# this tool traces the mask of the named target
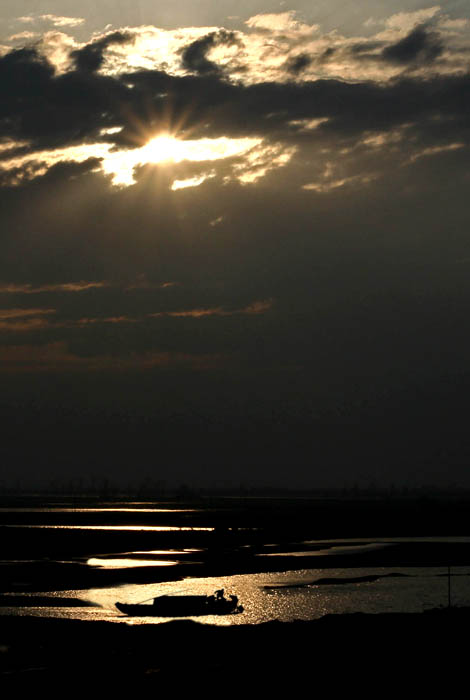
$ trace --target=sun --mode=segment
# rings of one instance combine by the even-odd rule
[[[120,150],[111,150],[109,146],[102,147],[102,153],[101,167],[105,173],[111,175],[113,184],[117,186],[127,186],[135,184],[134,173],[134,168],[148,164],[157,165],[178,164],[184,161],[191,163],[206,163],[234,157],[244,157],[261,144],[261,138],[246,138],[232,139],[227,137],[194,139],[183,139],[168,133],[162,132],[139,147]],[[180,189],[201,184],[209,177],[212,177],[212,170],[207,170],[190,178],[173,181],[172,189]]]
[[[173,162],[179,162],[185,158],[184,149],[184,143],[176,138],[168,134],[162,134],[150,140],[142,149],[142,154],[148,162],[152,163]]]
[[[173,162],[178,163],[185,160],[194,162],[211,161],[222,159],[239,155],[248,151],[260,143],[260,139],[251,138],[239,139],[232,139],[225,137],[221,137],[213,139],[203,138],[194,140],[180,139],[170,134],[161,134],[148,141],[140,150],[140,155],[142,162],[155,163]]]

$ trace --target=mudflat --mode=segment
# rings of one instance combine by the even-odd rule
[[[294,690],[305,684],[342,692],[355,687],[370,694],[380,681],[381,691],[445,689],[445,683],[453,685],[466,669],[467,647],[463,643],[470,621],[470,608],[442,609],[416,614],[358,614],[330,615],[315,621],[286,623],[274,622],[254,626],[214,627],[189,621],[174,621],[159,625],[131,625],[124,623],[91,622],[2,617],[0,636],[0,679],[5,688],[10,683],[18,687],[33,680],[37,688],[68,688],[70,684],[92,688],[96,683],[111,690],[125,685],[136,688],[188,691],[195,686],[221,690],[226,687],[240,692],[248,687],[273,692],[283,687]]]
[[[327,615],[318,620],[217,627],[185,620],[164,623],[133,625],[131,621],[108,622],[27,617],[19,592],[35,592],[37,604],[46,607],[61,600],[43,593],[126,583],[142,583],[176,579],[186,576],[212,576],[312,568],[470,565],[470,545],[466,540],[469,503],[466,499],[434,502],[426,500],[382,501],[263,500],[259,501],[200,502],[187,513],[132,514],[132,524],[176,526],[172,531],[32,528],[28,525],[127,525],[130,514],[88,513],[0,513],[0,522],[3,526],[1,594],[15,597],[18,615],[0,617],[0,680],[2,688],[12,684],[16,689],[28,684],[62,695],[72,688],[92,690],[96,685],[111,690],[130,688],[191,692],[195,687],[206,695],[255,690],[260,694],[303,691],[335,695],[340,692],[382,695],[449,691],[465,673],[467,652],[465,642],[470,619],[470,608],[442,609],[416,614],[403,613]],[[188,550],[175,567],[107,570],[88,566],[87,557],[152,551],[156,549]],[[381,537],[393,540],[393,546],[360,548],[368,542],[377,542]],[[331,579],[324,575],[320,584],[328,586]],[[401,541],[414,537],[428,540]],[[183,521],[186,529],[177,529]]]
[[[466,540],[470,502],[468,498],[427,499],[417,497],[404,499],[210,499],[174,503],[154,502],[155,510],[135,507],[131,510],[117,507],[130,503],[107,503],[83,498],[70,500],[73,509],[63,510],[49,500],[47,509],[40,499],[18,499],[3,503],[0,513],[2,577],[0,593],[57,591],[115,585],[121,583],[143,583],[176,580],[186,576],[213,576],[320,568],[428,566],[470,566],[470,541]],[[108,568],[88,565],[89,558],[140,557],[150,564],[134,568]],[[153,567],[151,560],[161,558],[159,551],[165,551],[167,558],[178,560],[176,566]],[[389,542],[380,544],[381,537]]]

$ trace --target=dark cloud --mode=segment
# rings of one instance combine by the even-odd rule
[[[286,61],[286,68],[288,72],[297,75],[307,68],[312,63],[313,59],[309,54],[304,53],[299,55],[291,57]]]
[[[301,484],[351,481],[364,475],[399,482],[419,464],[424,479],[439,476],[439,449],[451,445],[446,465],[456,479],[464,478],[470,452],[467,428],[470,336],[467,319],[470,302],[468,178],[470,75],[399,78],[388,82],[326,80],[271,82],[245,85],[228,81],[206,56],[219,39],[211,35],[185,49],[186,68],[197,75],[175,76],[162,71],[139,70],[112,77],[98,74],[104,45],[75,56],[74,70],[60,75],[33,49],[10,52],[0,59],[0,137],[31,141],[31,150],[94,142],[104,127],[124,126],[115,143],[140,144],[135,135],[169,121],[192,129],[191,137],[258,136],[269,146],[300,146],[289,161],[272,168],[251,185],[233,181],[233,167],[244,159],[141,167],[131,188],[114,189],[94,158],[80,164],[61,162],[47,169],[39,154],[35,163],[5,173],[0,183],[0,309],[36,309],[43,323],[3,325],[0,335],[4,432],[9,437],[1,449],[19,461],[18,473],[27,473],[41,439],[49,461],[59,472],[72,443],[84,446],[75,463],[78,472],[96,444],[106,444],[106,459],[124,471],[138,449],[144,460],[152,457],[163,439],[171,460],[159,458],[164,478],[179,468],[190,480],[196,452],[203,455],[207,479],[218,477],[221,458],[238,478],[241,467],[265,480],[285,469]],[[209,166],[215,175],[198,187],[170,192],[173,178],[193,177]],[[53,447],[58,425],[65,424],[66,450]],[[26,154],[25,146],[2,150],[3,160]],[[259,313],[240,313],[269,298],[273,305]],[[408,50],[409,61],[420,62],[428,49],[418,49]],[[31,436],[32,452],[18,450],[25,432]],[[324,191],[302,189],[309,183],[326,183]],[[304,69],[298,55],[291,76]],[[64,286],[72,281],[82,291],[72,293]],[[363,46],[360,54],[379,50],[381,46]],[[188,449],[175,450],[184,434]],[[315,129],[308,120],[328,119]],[[190,315],[197,308],[217,311]]]
[[[357,55],[368,54],[382,47],[384,42],[374,41],[361,41],[356,43],[351,46],[350,51],[353,55]]]
[[[412,30],[407,36],[395,43],[384,48],[382,52],[382,56],[386,61],[402,65],[419,62],[431,62],[443,53],[443,45],[438,33],[434,31],[430,31],[425,25],[421,25]]]
[[[75,71],[56,76],[52,67],[35,49],[22,49],[5,55],[0,60],[0,136],[17,141],[28,140],[33,148],[59,147],[83,141],[121,113],[120,109],[128,102],[126,86],[114,79],[92,73]]]
[[[183,66],[186,70],[200,74],[219,74],[223,71],[217,64],[207,58],[207,53],[212,49],[220,45],[234,45],[241,46],[241,41],[237,34],[234,32],[221,29],[217,32],[213,32],[201,38],[196,40],[182,50],[182,62]]]
[[[64,180],[76,178],[83,174],[98,168],[101,163],[100,159],[91,157],[82,162],[71,162],[64,160],[51,166],[47,165],[39,159],[25,164],[0,170],[0,187],[8,188],[11,187],[24,186],[27,181],[34,181],[36,179],[47,186],[51,186]],[[20,153],[25,153],[23,149]]]
[[[104,61],[104,53],[106,49],[114,44],[124,44],[132,42],[134,37],[131,32],[116,31],[106,35],[100,39],[89,44],[78,50],[71,52],[71,56],[78,71],[94,72],[100,69]]]
[[[320,61],[324,61],[329,59],[337,53],[337,50],[333,47],[327,47],[322,53],[319,58]]]
[[[203,128],[205,135],[235,135],[248,134],[279,137],[289,120],[329,117],[328,130],[349,133],[373,129],[387,129],[411,120],[441,117],[456,119],[464,118],[468,107],[469,76],[465,75],[395,80],[382,85],[369,82],[348,83],[337,80],[306,81],[302,83],[262,83],[246,86],[222,80],[217,71],[202,68],[203,75],[180,77],[169,75],[162,71],[137,71],[117,77],[105,76],[90,70],[77,70],[56,76],[51,66],[32,49],[11,52],[0,59],[1,96],[0,117],[0,137],[31,141],[31,148],[59,147],[99,139],[100,130],[114,126],[125,127],[116,140],[136,143],[136,123],[158,126],[159,121],[171,119],[197,132]],[[194,67],[201,60],[204,66],[204,47],[220,41],[231,41],[231,35],[217,33],[186,49],[185,59]],[[426,55],[431,41],[427,32],[425,41],[412,43],[413,48],[392,53],[396,58]],[[292,63],[291,70],[300,70],[300,63]]]
[[[284,127],[289,120],[323,117],[330,117],[329,128],[347,132],[389,128],[410,120],[440,116],[451,118],[465,116],[468,100],[469,75],[433,76],[429,78],[401,78],[386,83],[360,82],[350,83],[332,79],[306,81],[302,83],[285,83],[265,82],[246,86],[221,80],[218,75],[175,77],[152,71],[138,71],[124,75],[121,80],[133,87],[134,100],[144,102],[152,101],[156,110],[163,108],[160,95],[164,94],[176,115],[185,112],[191,127],[204,122],[207,133],[222,134],[258,133],[266,136]]]
[[[54,74],[54,70],[47,60],[39,55],[35,49],[29,47],[9,52],[0,58],[0,117],[3,130],[12,121],[20,115],[24,108],[40,100],[43,93],[49,86]]]

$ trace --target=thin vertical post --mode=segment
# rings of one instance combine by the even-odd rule
[[[451,568],[449,564],[448,566],[448,606],[449,610],[451,606]]]

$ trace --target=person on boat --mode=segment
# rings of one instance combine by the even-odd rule
[[[224,595],[224,589],[220,589],[216,591],[215,590],[214,596],[215,594],[215,600],[217,601],[221,601],[225,600]]]
[[[231,594],[229,597],[235,608],[238,604],[238,597],[235,595]]]

